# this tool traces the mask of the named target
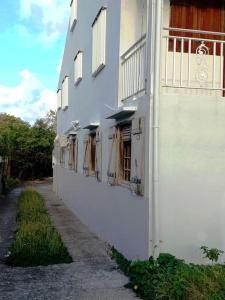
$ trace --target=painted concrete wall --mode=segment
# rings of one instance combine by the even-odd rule
[[[149,243],[151,235],[149,231],[150,213],[148,194],[148,127],[148,119],[149,104],[146,95],[134,101],[127,101],[124,105],[136,105],[138,110],[133,117],[146,117],[145,133],[146,137],[145,168],[145,197],[134,196],[129,189],[124,187],[112,187],[107,184],[107,172],[110,149],[108,137],[111,126],[115,125],[115,120],[106,120],[106,117],[114,112],[106,105],[116,109],[120,105],[118,97],[118,88],[120,60],[120,28],[121,6],[120,0],[83,0],[78,2],[78,19],[73,33],[68,32],[63,62],[59,82],[59,89],[65,75],[69,75],[69,109],[58,111],[58,134],[64,134],[71,126],[71,121],[79,120],[82,128],[90,123],[98,122],[103,133],[102,140],[102,183],[98,183],[94,177],[86,178],[83,173],[84,135],[89,131],[82,129],[78,132],[78,174],[68,170],[66,162],[64,169],[59,166],[54,166],[54,189],[62,199],[81,220],[91,228],[94,232],[114,246],[129,258],[148,258],[150,254]],[[92,60],[92,33],[91,26],[101,6],[107,6],[107,31],[106,54],[106,66],[94,79],[91,74]],[[83,78],[78,86],[74,86],[73,63],[74,57],[79,50],[83,51]]]
[[[61,180],[58,180],[58,194],[72,211],[94,232],[100,237],[105,240],[129,258],[134,258],[145,259],[149,256],[148,249],[148,241],[149,231],[146,225],[149,215],[148,200],[143,197],[139,197],[132,195],[126,188],[120,187],[113,187],[104,183],[97,183],[95,177],[85,177],[81,174],[77,174],[73,172],[58,166],[55,170]]]
[[[225,154],[225,98],[188,96],[172,94],[161,95],[160,114],[160,197],[159,201],[160,205],[160,226],[161,252],[168,252],[177,255],[178,257],[197,262],[201,261],[201,252],[199,248],[204,245],[221,249],[225,249]]]
[[[145,197],[134,196],[129,190],[123,187],[112,187],[107,184],[107,170],[109,154],[108,134],[110,126],[115,125],[114,121],[105,120],[106,116],[113,112],[105,104],[114,108],[118,108],[118,86],[120,55],[120,0],[81,0],[78,9],[78,21],[75,28],[74,33],[68,33],[66,47],[60,79],[60,83],[66,74],[70,76],[69,107],[64,111],[60,110],[58,114],[58,134],[65,133],[71,126],[71,121],[79,120],[82,127],[93,122],[99,122],[103,132],[103,152],[102,162],[103,182],[99,183],[92,177],[88,178],[83,176],[83,138],[87,131],[82,129],[78,134],[79,146],[78,175],[64,167],[54,166],[54,189],[73,212],[96,233],[115,247],[129,258],[147,258],[151,254],[150,243],[152,239],[151,216],[151,201],[148,197],[151,183],[150,157],[149,152],[150,148],[149,137],[150,133],[149,106],[152,101],[145,96],[137,100],[124,103],[128,105],[137,105],[138,109],[136,117],[146,116],[145,138],[146,142],[145,157]],[[159,190],[160,235],[161,244],[160,252],[168,252],[190,261],[201,262],[200,246],[205,245],[225,249],[225,229],[224,206],[225,188],[224,182],[225,174],[225,103],[222,97],[208,97],[203,94],[197,96],[193,95],[176,94],[176,90],[165,91],[160,97],[160,137],[159,160],[160,167]],[[92,50],[91,25],[98,11],[102,5],[108,6],[107,19],[107,41],[106,66],[95,79],[91,74],[91,64]],[[73,60],[79,49],[84,51],[84,69],[83,80],[76,88],[73,83]]]
[[[147,0],[121,0],[121,9],[120,40],[121,38],[120,47],[120,53],[121,55],[129,48],[146,33],[147,27]]]
[[[65,75],[69,75],[69,109],[58,112],[58,132],[62,133],[68,129],[71,125],[71,120],[79,120],[82,116],[81,125],[85,125],[91,122],[98,121],[101,117],[102,113],[106,114],[110,111],[104,104],[110,105],[114,107],[117,105],[118,85],[119,54],[120,10],[120,0],[98,0],[94,1],[88,0],[78,1],[78,18],[77,23],[73,32],[68,32],[63,61],[62,68],[59,80],[59,89]],[[92,24],[99,10],[103,6],[107,6],[107,34],[106,67],[100,72],[96,78],[92,77]],[[74,70],[73,61],[75,56],[79,50],[83,51],[83,79],[78,86],[74,86]],[[90,115],[90,106],[93,112]]]

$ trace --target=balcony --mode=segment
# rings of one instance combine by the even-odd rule
[[[120,101],[124,101],[128,99],[134,99],[141,95],[145,90],[145,73],[146,67],[145,69],[146,63],[146,33],[121,56],[121,62],[120,85]]]
[[[163,40],[162,44],[161,83],[162,88],[167,92],[176,92],[201,95],[216,96],[225,96],[225,78],[224,74],[225,70],[225,62],[224,57],[225,51],[225,33],[194,30],[173,28],[164,28]]]

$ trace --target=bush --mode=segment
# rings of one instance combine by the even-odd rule
[[[179,260],[169,254],[161,254],[157,260],[151,258],[147,261],[128,261],[124,258],[120,258],[123,256],[114,249],[112,250],[113,256],[119,265],[120,266],[122,261],[122,270],[129,276],[130,280],[128,287],[132,288],[142,299],[147,300],[163,299],[164,300],[225,300],[225,266],[221,265],[206,266],[190,264],[186,264],[183,260]]]
[[[3,192],[7,193],[10,192],[10,191],[18,186],[20,182],[19,180],[11,177],[9,177],[5,179],[5,191]]]
[[[66,248],[62,242],[60,236],[52,224],[45,207],[43,198],[34,190],[27,190],[22,192],[18,200],[17,219],[18,229],[15,240],[10,247],[10,254],[7,260],[7,264],[15,266],[33,266],[54,264],[61,263],[70,263],[72,260]]]

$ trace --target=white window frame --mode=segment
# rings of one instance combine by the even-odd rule
[[[106,63],[106,37],[107,17],[107,9],[106,7],[102,7],[98,13],[92,25],[92,77],[96,77],[99,72],[105,67]]]
[[[78,51],[78,52],[74,59],[74,84],[77,85],[79,84],[83,77],[83,53],[82,51]]]
[[[70,21],[70,30],[72,33],[74,29],[77,22],[77,0],[72,0],[70,6],[71,10]]]
[[[67,107],[68,109],[69,93],[69,77],[67,76],[66,75],[62,83],[62,108],[64,111]]]
[[[60,110],[62,106],[62,90],[60,89],[58,89],[57,94],[57,109]]]

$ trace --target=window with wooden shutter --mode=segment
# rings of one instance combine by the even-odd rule
[[[96,133],[96,154],[95,171],[95,175],[98,181],[101,181],[102,179],[102,141],[101,132],[100,128],[97,128]]]
[[[91,136],[89,136],[90,142],[90,147],[91,159],[90,163],[91,163],[90,169],[91,167],[91,174],[94,174],[96,169],[96,134],[95,132],[89,135]]]
[[[120,155],[121,167],[120,165],[122,176],[121,180],[127,181],[129,182],[131,178],[131,124],[127,124],[129,125],[120,126],[119,129],[121,133],[121,137],[120,144],[121,142],[120,149]]]
[[[107,11],[105,7],[102,7],[94,21],[92,25],[92,72],[93,76],[96,76],[105,65],[106,61],[105,58],[106,54],[106,21]]]
[[[72,170],[72,141],[73,140],[69,139],[68,152],[69,152],[68,165],[69,169]]]
[[[60,150],[60,165],[63,167],[65,167],[65,154],[66,148],[65,147],[61,147]]]
[[[85,135],[84,140],[84,146],[83,151],[84,149],[83,158],[83,171],[86,176],[89,176],[91,171],[91,152],[90,139],[89,135]]]
[[[72,0],[70,6],[71,10],[70,21],[70,29],[71,33],[73,31],[77,21],[77,0]]]
[[[127,123],[123,125],[119,125],[116,127],[112,128],[109,137],[109,155],[108,178],[108,182],[111,184],[121,184],[125,182],[130,182],[131,176],[131,157],[132,153],[131,142],[131,124]]]
[[[76,136],[74,143],[73,142],[72,158],[72,169],[76,172],[77,172],[78,158],[78,139]]]
[[[111,129],[110,127],[108,139],[109,141],[109,152],[108,167],[107,171],[108,183],[112,185],[115,185],[117,181],[117,177],[118,177],[116,170],[117,160],[117,148],[118,143],[117,134],[117,129],[116,127],[112,127]]]
[[[77,163],[78,147],[78,140],[76,136],[70,136],[69,141],[69,148],[68,146],[69,154],[68,165],[70,170],[75,170],[73,171],[77,172]]]
[[[74,82],[77,86],[82,79],[83,75],[83,52],[79,51],[76,56],[74,60]]]
[[[135,193],[139,195],[144,195],[144,183],[145,179],[144,177],[145,171],[144,166],[145,152],[144,131],[144,118],[135,118],[132,122],[132,135],[131,133],[132,141],[132,145],[131,166],[131,179],[132,187]]]

